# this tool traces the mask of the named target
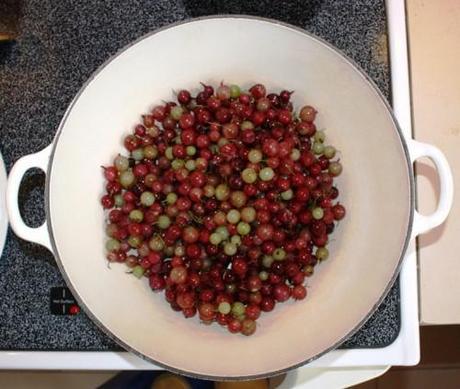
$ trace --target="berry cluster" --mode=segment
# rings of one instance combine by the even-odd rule
[[[216,88],[203,84],[203,88],[194,98],[188,90],[180,90],[176,100],[155,107],[123,142],[129,156],[118,155],[111,166],[105,167],[106,193],[100,201],[108,213],[106,249],[108,261],[125,262],[137,277],[148,276],[152,290],[164,290],[166,299],[174,310],[181,311],[186,318],[198,315],[205,324],[216,321],[233,333],[253,334],[256,329],[256,321],[261,313],[273,310],[276,304],[292,298],[298,300],[306,298],[305,278],[313,275],[314,265],[328,257],[328,235],[332,233],[336,222],[345,216],[345,208],[336,201],[340,191],[334,186],[334,178],[342,173],[342,165],[336,158],[336,148],[325,144],[325,133],[317,130],[314,123],[317,112],[312,106],[304,106],[296,115],[290,100],[292,92],[268,93],[263,85],[257,83],[244,93],[237,85],[221,85]]]

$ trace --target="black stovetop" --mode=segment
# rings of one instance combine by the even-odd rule
[[[9,170],[14,162],[23,155],[38,151],[50,143],[67,106],[82,84],[99,65],[125,45],[147,32],[176,21],[203,15],[229,13],[257,15],[281,20],[301,27],[323,38],[337,47],[359,64],[373,79],[388,98],[390,93],[390,79],[388,61],[384,0],[363,0],[347,2],[329,0],[305,1],[272,1],[268,0],[248,1],[139,0],[126,2],[89,0],[77,3],[68,1],[32,0],[22,3],[19,22],[19,35],[15,42],[0,45],[0,149]],[[65,285],[51,253],[39,246],[20,240],[9,230],[5,249],[0,260],[0,350],[119,350],[118,346],[95,327],[83,313],[74,316],[52,314],[50,307],[50,292],[52,287]],[[378,310],[363,328],[343,345],[349,348],[382,347],[392,342],[400,332],[399,280]],[[44,176],[32,171],[24,180],[20,197],[25,219],[32,225],[39,225],[44,218],[43,198]],[[83,241],[85,236],[74,237]]]

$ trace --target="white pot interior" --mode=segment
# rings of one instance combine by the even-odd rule
[[[58,259],[68,281],[80,300],[95,319],[123,344],[150,359],[173,368],[199,375],[235,377],[265,374],[294,366],[316,356],[337,343],[361,322],[375,306],[393,278],[404,249],[411,214],[410,179],[405,153],[393,119],[378,94],[360,73],[335,51],[316,40],[295,29],[261,20],[238,18],[219,18],[195,21],[158,32],[136,43],[104,67],[83,89],[66,116],[55,149],[49,181],[49,218]],[[107,165],[122,149],[122,139],[145,112],[163,99],[172,99],[172,91],[185,87],[197,90],[200,81],[216,84],[222,80],[247,87],[259,81],[274,90],[286,89],[295,90],[295,105],[311,104],[318,108],[318,127],[326,129],[327,139],[340,150],[344,171],[339,181],[340,198],[349,212],[333,236],[330,259],[316,268],[315,274],[308,282],[308,298],[302,302],[279,304],[274,311],[262,316],[256,333],[252,337],[234,336],[216,326],[203,326],[197,318],[185,320],[180,313],[173,312],[162,296],[151,292],[146,279],[140,281],[127,274],[124,265],[107,266],[104,253],[104,214],[99,201],[103,188],[101,165]]]

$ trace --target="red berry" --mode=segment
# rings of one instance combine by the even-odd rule
[[[205,289],[201,291],[200,296],[200,300],[204,302],[211,302],[214,298],[214,292],[210,289]]]
[[[178,284],[182,284],[186,282],[187,276],[187,269],[184,267],[180,266],[172,269],[170,274],[170,278],[174,283]]]
[[[278,113],[278,119],[282,124],[286,125],[290,123],[292,119],[292,113],[288,110],[280,110]]]
[[[155,120],[159,121],[163,121],[166,115],[166,108],[163,106],[155,106],[152,111],[152,115]]]
[[[292,91],[283,90],[282,92],[281,90],[279,97],[281,102],[285,104],[289,102],[291,94],[294,92]]]
[[[260,305],[260,304],[262,300],[262,295],[260,291],[255,292],[251,293],[250,292],[249,298],[248,300],[249,304]]]
[[[180,306],[181,309],[188,309],[192,308],[195,304],[195,297],[193,293],[191,292],[184,292],[186,293],[181,293],[177,295],[176,299],[176,303]]]
[[[111,166],[107,168],[104,168],[104,174],[105,178],[109,181],[115,181],[118,176],[118,172],[116,168],[112,166]]]
[[[317,112],[313,107],[309,106],[304,106],[301,110],[299,116],[302,121],[311,122],[312,122],[315,120]]]
[[[159,263],[161,261],[161,257],[160,253],[152,251],[152,252],[149,253],[148,257],[148,261],[153,265]]]
[[[256,84],[249,89],[249,91],[252,95],[254,98],[259,99],[265,96],[266,94],[266,89],[264,85],[260,84]]]
[[[237,333],[241,332],[242,328],[242,323],[238,320],[235,318],[234,318],[230,320],[227,327],[230,333]]]
[[[287,285],[283,284],[280,284],[276,285],[273,291],[273,297],[277,300],[275,301],[281,302],[286,301],[290,296],[290,289]]]
[[[242,325],[241,332],[243,335],[249,336],[253,334],[256,330],[256,323],[255,321],[248,318],[247,318],[242,321]]]
[[[233,272],[241,276],[243,276],[247,271],[247,264],[245,260],[243,259],[234,259],[232,263],[232,268]]]
[[[183,309],[183,314],[185,318],[190,318],[196,315],[197,310],[196,307],[193,307],[189,308]]]
[[[216,315],[216,319],[217,323],[223,326],[227,326],[230,321],[232,319],[230,315],[226,315],[221,313],[217,313]]]
[[[307,292],[306,288],[302,285],[297,285],[293,288],[292,293],[292,297],[296,300],[301,300],[305,298],[307,294]]]
[[[191,113],[185,113],[183,114],[182,114],[179,120],[179,126],[183,129],[187,129],[192,127],[195,123],[195,118],[193,114]]]
[[[194,130],[192,129],[187,129],[181,132],[181,140],[183,144],[183,145],[187,146],[188,145],[192,145],[195,143],[196,139],[196,134]]]
[[[191,95],[189,91],[185,90],[180,90],[177,96],[177,98],[180,104],[186,105],[190,102],[191,98]]]
[[[133,172],[136,177],[143,177],[147,175],[149,171],[147,166],[145,164],[139,163],[134,167]]]
[[[216,310],[213,304],[208,303],[204,303],[200,305],[198,310],[200,315],[200,319],[206,321],[213,320],[216,314]]]
[[[230,121],[231,117],[230,111],[226,108],[220,108],[216,111],[215,116],[218,122],[222,124],[226,123]]]
[[[270,157],[274,157],[278,154],[279,150],[279,144],[276,140],[272,139],[267,139],[263,144],[262,149],[264,153],[265,154]]]
[[[156,291],[156,290],[160,290],[164,289],[166,284],[163,277],[157,274],[152,274],[149,278],[149,283],[151,288]]]
[[[247,288],[248,288],[250,292],[255,292],[259,290],[262,286],[262,282],[257,274],[252,276],[250,276],[247,282]]]
[[[246,317],[253,320],[257,320],[260,316],[261,312],[261,309],[256,305],[251,304],[246,307],[245,313]]]
[[[101,198],[101,203],[103,207],[103,208],[108,209],[112,208],[114,206],[114,202],[113,198],[108,195],[106,195]]]
[[[346,212],[345,207],[344,207],[340,204],[336,204],[332,209],[335,221],[336,220],[342,220],[345,216]]]
[[[201,251],[200,247],[196,244],[193,244],[186,246],[186,254],[191,258],[197,258],[200,256],[201,252]]]
[[[257,235],[262,241],[271,240],[273,236],[274,230],[273,226],[269,224],[262,224],[257,228],[256,233]]]
[[[265,312],[269,312],[273,310],[275,306],[275,302],[272,298],[268,297],[264,297],[262,300],[261,305],[261,310]]]
[[[265,121],[266,120],[266,116],[265,112],[260,111],[256,111],[251,115],[251,119],[254,125],[255,126],[257,127],[262,125]]]
[[[133,135],[129,135],[125,138],[124,143],[125,147],[128,151],[132,151],[139,147],[140,142],[139,138]]]
[[[308,188],[306,187],[302,187],[298,189],[295,194],[295,198],[299,201],[304,203],[307,202],[310,196],[310,192]]]

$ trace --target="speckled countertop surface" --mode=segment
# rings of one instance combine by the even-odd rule
[[[389,96],[389,71],[387,57],[384,0],[364,0],[349,2],[345,7],[341,1],[272,1],[266,0],[252,1],[134,0],[129,2],[88,0],[79,2],[75,1],[30,0],[23,2],[19,25],[19,34],[15,43],[0,44],[0,149],[9,170],[14,162],[23,155],[38,151],[50,143],[67,106],[82,84],[98,66],[124,46],[147,32],[176,21],[203,15],[225,13],[251,14],[278,19],[301,27],[325,39],[342,50],[363,68],[377,84],[387,97]],[[96,328],[84,314],[73,316],[53,316],[49,309],[49,293],[51,287],[65,285],[51,254],[46,249],[19,239],[9,230],[6,246],[0,261],[0,350],[114,350],[118,347]],[[399,287],[397,282],[377,312],[362,329],[343,346],[349,347],[381,347],[392,342],[399,332]],[[44,175],[40,174],[27,174],[20,194],[24,217],[31,225],[37,225],[44,219],[43,198]]]

